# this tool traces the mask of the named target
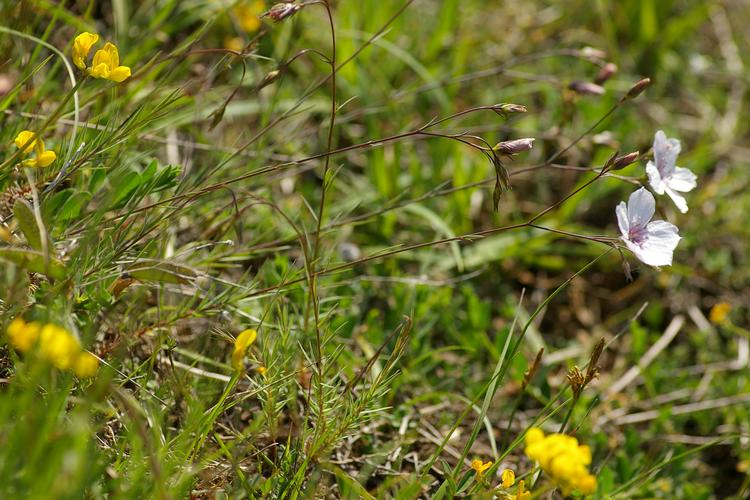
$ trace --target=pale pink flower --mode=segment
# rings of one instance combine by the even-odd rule
[[[672,264],[673,253],[680,239],[677,227],[668,222],[659,220],[651,221],[655,211],[655,200],[653,195],[643,187],[631,194],[627,203],[621,202],[616,209],[617,218],[623,241],[639,260],[651,266],[666,266]]]
[[[688,169],[675,166],[676,159],[681,149],[679,139],[668,139],[661,129],[655,135],[653,146],[654,156],[654,162],[649,161],[646,167],[650,185],[657,194],[666,194],[672,199],[679,210],[685,214],[688,210],[687,201],[677,192],[689,192],[697,186],[697,177]]]

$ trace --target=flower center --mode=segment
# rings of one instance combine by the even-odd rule
[[[645,242],[647,238],[647,232],[644,227],[631,227],[628,232],[628,239],[635,244],[641,247]]]

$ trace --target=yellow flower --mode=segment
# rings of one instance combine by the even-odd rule
[[[260,15],[265,11],[265,2],[261,0],[255,0],[247,2],[243,1],[234,7],[233,11],[241,28],[245,31],[249,33],[257,31],[261,26]]]
[[[51,150],[46,150],[44,143],[35,133],[28,130],[22,130],[16,137],[14,142],[17,147],[22,150],[22,154],[28,155],[35,151],[36,155],[35,158],[25,159],[21,164],[27,167],[46,167],[56,160],[56,153]]]
[[[533,427],[528,430],[525,436],[525,442],[527,446],[530,444],[538,442],[544,440],[544,433],[540,428]]]
[[[515,500],[526,500],[531,497],[531,493],[529,491],[525,491],[525,482],[524,480],[520,480],[516,496],[515,495]]]
[[[120,66],[118,49],[114,44],[107,42],[102,49],[98,50],[94,55],[92,65],[89,71],[92,77],[107,79],[119,83],[131,76],[131,71],[129,67],[125,66]]]
[[[502,484],[503,488],[510,488],[515,482],[515,472],[509,469],[504,469],[501,475]]]
[[[257,368],[257,370],[260,375],[265,377],[267,372],[267,368],[265,366],[261,366]]]
[[[88,32],[85,32],[78,35],[74,40],[72,51],[72,58],[75,65],[81,69],[86,69],[86,64],[85,60],[94,44],[96,44],[99,38],[97,34],[93,34]]]
[[[232,366],[237,370],[243,370],[243,360],[250,346],[255,340],[257,336],[257,332],[252,329],[246,329],[239,334],[235,342],[234,350],[232,356]]]
[[[95,356],[88,352],[81,352],[76,358],[74,362],[73,369],[76,375],[80,378],[87,378],[92,377],[96,374],[99,365],[99,361]]]
[[[231,50],[237,52],[241,52],[244,46],[243,40],[239,37],[224,37],[224,49]]]
[[[7,332],[9,338],[9,342],[16,350],[23,352],[28,352],[37,340],[39,336],[41,325],[36,322],[26,323],[22,318],[17,317],[8,325]]]
[[[478,476],[482,476],[485,471],[492,466],[492,461],[484,463],[479,459],[474,459],[471,463],[471,468],[475,470]]]
[[[592,474],[587,474],[579,478],[575,488],[585,495],[594,493],[596,490],[596,479]]]
[[[596,488],[596,478],[590,474],[587,467],[591,464],[592,458],[591,451],[588,446],[579,444],[576,438],[563,434],[551,434],[546,437],[541,429],[533,428],[527,432],[525,453],[530,458],[536,461],[562,490],[564,495],[568,495],[572,490],[577,490],[584,494],[592,493]]]
[[[715,324],[721,324],[725,323],[731,310],[731,305],[725,302],[721,302],[716,304],[711,308],[709,316],[710,321]]]
[[[50,362],[56,367],[64,370],[72,367],[74,362],[79,354],[81,349],[78,340],[64,328],[51,324],[47,324],[42,327],[40,334],[40,353],[42,357]]]

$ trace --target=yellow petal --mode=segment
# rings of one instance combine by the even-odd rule
[[[38,140],[33,132],[26,130],[24,130],[17,135],[15,139],[15,144],[18,148],[22,150],[24,154],[28,154],[32,152],[35,147]]]
[[[75,65],[81,69],[85,69],[86,65],[85,60],[94,44],[98,41],[98,35],[87,32],[85,32],[78,35],[74,40],[72,51],[72,58]]]
[[[119,66],[119,55],[117,47],[108,41],[102,49],[98,50],[94,55],[92,63],[92,76],[107,78],[110,72]],[[93,73],[95,68],[99,68],[97,74]]]
[[[502,484],[503,488],[510,488],[515,482],[515,472],[509,469],[505,469],[501,475]]]
[[[107,55],[108,60],[108,64],[111,70],[119,66],[119,53],[117,48],[113,43],[107,42],[103,48],[103,50]]]
[[[240,370],[243,368],[243,361],[247,351],[250,346],[255,340],[257,336],[257,332],[252,329],[246,329],[237,336],[234,349],[232,356],[232,365],[235,369]]]
[[[242,346],[245,350],[256,340],[257,336],[257,332],[253,329],[246,329],[239,334],[234,345],[238,346]]]
[[[104,62],[99,64],[94,64],[90,70],[90,75],[96,78],[108,78],[110,73],[108,66]]]
[[[56,160],[56,153],[51,150],[46,150],[41,154],[37,156],[37,165],[35,166],[41,167],[45,167],[49,165]]]
[[[535,427],[531,427],[527,432],[525,438],[525,442],[527,446],[534,443],[542,441],[544,438],[544,432],[540,429]]]
[[[131,76],[131,71],[129,67],[125,66],[117,66],[110,74],[108,79],[120,83]]]

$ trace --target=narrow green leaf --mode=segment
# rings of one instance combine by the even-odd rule
[[[17,198],[14,204],[14,215],[18,223],[19,227],[25,236],[29,246],[36,250],[42,250],[41,238],[38,226],[31,205],[25,200],[21,198]]]

